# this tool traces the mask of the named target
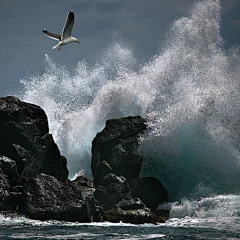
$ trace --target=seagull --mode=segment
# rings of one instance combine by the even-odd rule
[[[51,38],[55,40],[58,40],[59,42],[57,45],[52,48],[53,49],[57,48],[59,45],[60,47],[58,50],[59,52],[62,46],[72,42],[76,42],[80,44],[80,43],[77,38],[72,37],[71,34],[72,29],[74,24],[74,15],[73,11],[70,11],[67,16],[65,24],[63,28],[62,33],[61,35],[57,34],[55,34],[48,32],[45,28],[43,31],[44,34]]]

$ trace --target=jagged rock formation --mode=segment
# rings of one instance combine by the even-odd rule
[[[80,177],[73,182],[63,183],[59,181],[55,178],[51,176],[44,174],[39,174],[34,178],[27,181],[23,188],[23,192],[20,203],[19,210],[27,216],[31,218],[43,220],[53,219],[60,220],[68,221],[89,222],[94,221],[98,222],[104,220],[104,213],[102,209],[98,204],[98,202],[94,199],[93,194],[94,189],[90,184],[86,184],[87,181],[81,181],[84,180]]]
[[[16,162],[18,172],[20,176],[29,179],[36,176],[39,173],[45,173],[53,176],[64,183],[68,178],[68,170],[66,166],[67,161],[65,157],[61,156],[58,148],[54,141],[52,136],[49,132],[47,117],[43,109],[38,106],[28,103],[23,102],[14,97],[6,97],[4,98],[0,98],[0,154],[7,157]]]
[[[148,223],[155,223],[155,214],[148,208],[144,205],[140,199],[136,198],[134,199],[126,200],[122,200],[117,204],[116,204],[114,208],[106,212],[106,216],[108,220],[109,221],[113,222],[117,222],[121,221],[127,223],[139,224]]]
[[[31,218],[43,220],[51,219],[82,222],[99,221],[105,221],[138,223],[165,221],[169,212],[156,210],[158,204],[167,201],[167,192],[159,181],[154,178],[145,178],[139,179],[139,174],[143,158],[137,151],[139,143],[139,138],[146,128],[145,120],[138,116],[119,119],[108,120],[103,131],[97,134],[92,144],[92,169],[94,178],[93,183],[82,176],[73,181],[68,180],[67,159],[62,156],[49,131],[46,113],[38,106],[23,102],[14,97],[0,98],[0,211],[18,211]]]
[[[127,179],[125,180],[130,180],[138,177],[140,170],[143,158],[137,153],[138,141],[140,135],[146,128],[145,120],[139,116],[134,117],[129,117],[118,119],[107,120],[105,128],[101,132],[97,134],[92,143],[92,160],[91,164],[93,176],[98,175],[101,169],[97,170],[102,162],[105,161],[109,164],[113,171],[117,175],[121,175]]]
[[[58,148],[54,141],[52,136],[49,132],[47,117],[43,109],[38,106],[28,103],[23,102],[14,97],[6,97],[4,98],[0,98],[0,173],[0,210],[14,210],[18,208],[19,199],[22,193],[23,186],[27,180],[35,177],[40,173],[48,174],[65,183],[68,179],[67,161],[65,157],[61,156]]]
[[[160,212],[155,210],[159,204],[168,201],[167,192],[159,180],[153,177],[145,178],[139,178],[139,174],[143,158],[137,151],[139,144],[139,138],[146,128],[146,124],[145,120],[138,116],[134,117],[128,117],[120,119],[114,119],[106,121],[106,126],[101,132],[97,134],[92,143],[92,170],[94,178],[94,182],[96,189],[94,193],[95,197],[106,212],[106,216],[109,221],[119,221],[135,223],[139,223],[159,221],[166,219],[167,211]],[[119,207],[123,205],[123,203],[130,208]],[[130,207],[131,206],[139,206],[135,209]],[[161,217],[163,213],[164,218]]]
[[[105,211],[110,209],[112,208],[123,199],[128,200],[132,198],[131,192],[129,188],[128,184],[126,180],[123,176],[117,176],[113,173],[109,173],[104,177],[102,179],[94,194],[95,197],[101,205]]]

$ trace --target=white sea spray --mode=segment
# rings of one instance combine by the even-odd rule
[[[179,200],[185,197],[199,198],[199,196],[209,197],[213,194],[239,193],[240,167],[239,143],[240,81],[240,52],[238,46],[228,50],[224,49],[224,42],[220,33],[220,0],[204,0],[195,2],[188,16],[177,19],[167,33],[165,43],[156,55],[146,63],[139,65],[132,50],[120,40],[114,42],[102,55],[98,62],[91,65],[83,60],[78,62],[74,70],[70,70],[58,65],[46,54],[44,61],[46,65],[44,73],[31,76],[21,80],[24,89],[19,96],[22,100],[39,105],[46,111],[49,120],[50,130],[63,155],[67,157],[71,179],[78,172],[91,175],[91,143],[96,134],[104,128],[107,119],[124,117],[131,115],[138,115],[147,118],[149,129],[142,137],[139,151],[144,157],[144,161],[141,171],[141,176],[153,176],[158,178],[167,190],[171,200]]]

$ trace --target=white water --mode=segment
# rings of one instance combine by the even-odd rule
[[[240,233],[239,227],[240,221],[239,215],[240,205],[240,195],[221,195],[200,199],[202,200],[196,201],[183,200],[181,203],[174,203],[170,204],[171,211],[170,218],[166,223],[162,223],[158,225],[148,224],[136,225],[120,223],[111,223],[107,222],[99,223],[75,223],[56,221],[51,220],[47,221],[41,221],[28,219],[24,217],[17,217],[13,218],[0,215],[0,238],[3,239],[133,239],[219,239],[239,239]],[[163,208],[165,206],[159,206]]]
[[[107,49],[97,63],[90,65],[83,60],[78,62],[74,70],[69,70],[62,66],[58,66],[49,56],[45,56],[45,72],[21,80],[24,90],[18,94],[21,99],[41,106],[46,112],[49,118],[50,130],[63,155],[67,157],[70,174],[70,178],[79,173],[91,176],[90,164],[91,160],[91,143],[96,134],[104,128],[106,119],[117,118],[132,115],[140,115],[147,118],[150,129],[141,139],[141,146],[139,150],[144,156],[144,162],[141,172],[141,176],[155,176],[161,181],[168,192],[171,200],[191,199],[179,205],[173,205],[171,210],[173,218],[182,211],[187,211],[186,216],[196,216],[198,207],[202,200],[210,198],[214,202],[214,197],[227,196],[237,196],[240,192],[239,114],[240,110],[240,52],[238,46],[228,50],[224,49],[224,42],[220,33],[220,2],[216,0],[204,0],[195,2],[188,16],[176,20],[166,35],[165,43],[156,55],[146,63],[139,65],[132,50],[121,40],[113,42],[111,46]],[[193,207],[193,213],[186,210],[189,204]]]

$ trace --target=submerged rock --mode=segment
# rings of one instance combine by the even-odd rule
[[[49,132],[47,117],[43,109],[36,105],[20,101],[18,98],[8,96],[8,97],[0,98],[0,154],[7,157],[16,162],[17,169],[20,176],[29,179],[34,177],[39,173],[45,173],[53,176],[64,183],[68,177],[68,171],[66,165],[67,162],[65,157],[61,156],[58,148],[54,141],[52,136]]]

